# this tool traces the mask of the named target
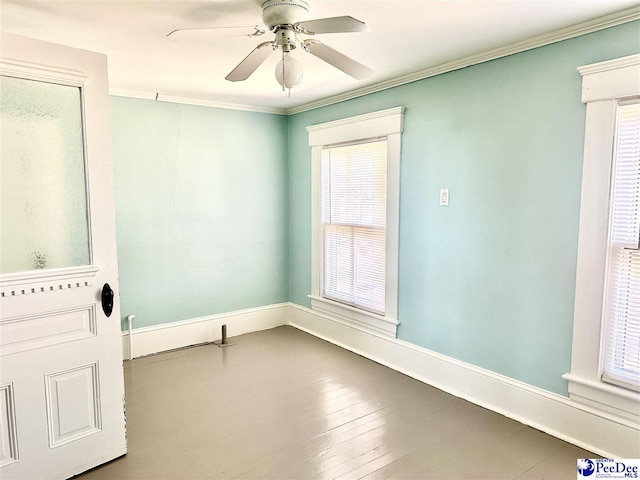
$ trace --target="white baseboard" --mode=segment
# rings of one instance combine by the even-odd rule
[[[518,421],[607,458],[637,458],[640,451],[640,426],[632,421],[577,403],[565,397],[397,339],[375,334],[341,322],[296,304],[283,303],[136,329],[133,330],[133,358],[178,348],[219,340],[222,325],[226,323],[229,337],[286,325],[292,326],[377,362],[425,383]],[[123,334],[123,358],[128,360],[129,334],[125,330]]]
[[[231,337],[256,331],[264,330],[287,324],[288,311],[291,309],[288,303],[282,303],[202,317],[148,327],[136,328],[132,329],[132,359],[164,351],[215,341],[221,339],[221,328],[222,324],[227,324],[227,335]],[[125,330],[122,334],[122,341],[123,359],[129,359],[129,332]]]
[[[289,304],[288,321],[290,325],[454,395],[518,421],[607,458],[637,458],[640,451],[640,426],[635,423],[577,403],[565,397],[397,339],[375,334],[340,322],[296,304]]]

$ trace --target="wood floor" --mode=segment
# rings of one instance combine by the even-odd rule
[[[125,364],[129,454],[83,475],[80,479],[161,479],[248,478],[289,479],[317,478],[382,479],[576,479],[576,458],[595,458],[594,454],[428,386],[392,370],[287,326],[230,339],[237,345],[223,349],[211,344],[134,360]]]

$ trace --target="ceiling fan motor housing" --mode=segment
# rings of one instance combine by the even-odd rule
[[[263,23],[271,29],[276,26],[281,25],[292,25],[309,19],[310,15],[308,2],[301,0],[267,0],[262,3],[263,12],[262,17]]]
[[[277,28],[275,31],[276,35],[275,42],[276,46],[285,52],[288,52],[296,48],[297,38],[295,32],[292,28]]]

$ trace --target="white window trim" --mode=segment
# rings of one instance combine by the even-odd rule
[[[312,308],[335,320],[387,336],[396,337],[398,322],[397,318],[398,302],[398,243],[399,221],[401,135],[403,128],[404,106],[389,109],[307,127],[312,156],[312,281],[310,298]],[[387,197],[385,315],[379,315],[326,299],[321,297],[321,258],[323,247],[321,220],[321,158],[323,146],[377,137],[387,136]]]
[[[583,77],[582,101],[587,104],[578,248],[571,371],[563,376],[569,383],[570,399],[640,423],[640,394],[602,381],[603,347],[603,313],[609,216],[610,190],[614,145],[616,110],[620,99],[640,95],[640,54],[621,58],[578,68]]]

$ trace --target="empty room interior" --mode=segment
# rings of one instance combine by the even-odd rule
[[[449,1],[219,0],[185,1],[1,0],[0,17],[0,479],[174,479],[287,478],[536,479],[631,478],[640,471],[640,4],[635,0],[453,0]]]

